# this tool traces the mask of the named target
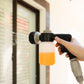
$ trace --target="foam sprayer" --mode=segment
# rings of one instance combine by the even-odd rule
[[[54,41],[56,36],[62,39],[70,42],[72,37],[71,34],[54,34],[49,31],[44,31],[44,32],[40,34],[39,32],[31,32],[29,35],[29,39],[30,43],[35,44],[39,44],[39,64],[44,65],[51,65],[55,64],[55,47],[53,43],[53,41]],[[83,77],[81,67],[79,62],[76,57],[77,56],[75,56],[68,51],[63,45],[59,44],[61,47],[61,51],[63,52],[67,52],[67,53],[69,56],[70,61],[71,69],[76,79],[79,83],[79,84],[83,84]]]

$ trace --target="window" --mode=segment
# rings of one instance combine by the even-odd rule
[[[30,43],[28,40],[28,34],[31,32],[36,30],[36,14],[30,10],[26,8],[21,5],[18,5],[17,16],[17,84],[36,84],[36,46],[31,44]]]
[[[13,39],[13,34],[14,34],[17,36],[17,65],[16,64],[17,68],[17,84],[37,84],[37,81],[39,81],[39,63],[37,63],[38,57],[37,59],[38,55],[38,46],[34,45],[31,45],[28,40],[28,35],[30,32],[38,30],[39,32],[38,26],[39,28],[39,11],[33,8],[31,10],[31,7],[26,4],[27,7],[24,7],[24,5],[17,3],[18,4],[17,9],[17,34],[15,34],[13,31],[12,24],[13,26],[12,21],[13,20],[12,15],[13,11],[12,10],[12,1],[14,0],[9,0],[3,1],[5,0],[0,0],[0,84],[13,84],[13,78],[14,76],[12,75],[16,72],[13,73],[13,65],[14,61],[13,63],[12,58],[13,53],[16,53],[14,50],[13,52],[13,44],[14,46]]]
[[[12,3],[11,5],[12,0],[7,0],[3,1],[5,0],[0,0],[0,84],[12,84],[12,15],[11,17],[12,13]]]

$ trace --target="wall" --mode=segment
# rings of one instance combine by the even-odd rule
[[[50,2],[51,10],[50,9],[51,14],[50,21],[50,27],[52,31],[52,32],[57,33],[71,33],[73,36],[74,37],[82,44],[80,45],[84,45],[84,37],[83,39],[84,33],[83,34],[84,28],[84,0],[71,0],[73,1],[69,0],[46,0]],[[50,69],[50,84],[78,84],[75,79],[71,71],[70,64],[70,63],[69,59],[64,56],[66,55],[59,56],[57,49],[56,47],[56,61],[55,65],[51,66]],[[81,62],[82,70],[84,70],[84,62]]]

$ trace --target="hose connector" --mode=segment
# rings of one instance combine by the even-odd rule
[[[83,81],[83,77],[81,67],[79,61],[78,62],[77,58],[73,58],[73,60],[72,58],[70,62],[72,71],[76,79],[79,83],[82,83]]]

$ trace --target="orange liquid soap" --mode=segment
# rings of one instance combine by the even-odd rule
[[[40,52],[39,55],[39,63],[42,65],[51,65],[55,64],[55,53],[53,52]]]

